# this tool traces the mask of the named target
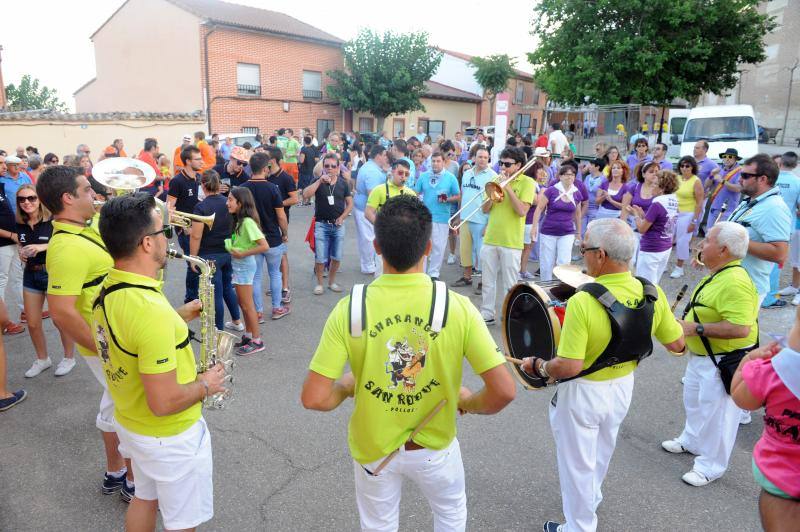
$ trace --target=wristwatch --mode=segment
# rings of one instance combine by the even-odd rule
[[[704,326],[701,324],[697,324],[695,330],[698,336],[704,336]]]

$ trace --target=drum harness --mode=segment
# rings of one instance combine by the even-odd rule
[[[351,290],[351,297],[349,307],[349,323],[350,333],[352,337],[357,338],[361,337],[366,327],[366,298],[367,286],[363,284],[355,284]],[[449,304],[449,291],[443,281],[433,281],[431,304],[428,323],[432,331],[439,333],[446,324]]]

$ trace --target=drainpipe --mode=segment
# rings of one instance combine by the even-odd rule
[[[209,38],[216,30],[216,25],[207,23],[206,26],[211,28],[204,37],[204,55],[205,77],[205,87],[206,107],[208,130],[210,136],[212,131],[211,114],[211,102],[209,76],[209,61],[208,44]]]

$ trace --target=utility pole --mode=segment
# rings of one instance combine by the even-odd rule
[[[787,99],[783,127],[781,135],[781,145],[784,145],[790,107],[791,103],[792,89],[794,74],[795,70],[800,66],[800,59],[795,59],[794,65],[790,68],[786,68],[790,72],[789,81],[788,94]]]
[[[748,70],[739,70],[739,78],[737,94],[737,99],[736,103],[741,105],[741,95],[742,91],[743,79],[744,74],[748,73],[750,71]]]

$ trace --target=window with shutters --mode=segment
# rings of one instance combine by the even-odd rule
[[[322,87],[321,72],[309,71],[303,71],[303,99],[322,99],[323,94],[322,91]]]
[[[515,104],[519,104],[523,103],[524,97],[524,83],[520,81],[517,81],[515,94],[514,101]]]
[[[256,64],[242,63],[237,63],[237,93],[241,96],[261,96],[260,65]]]

